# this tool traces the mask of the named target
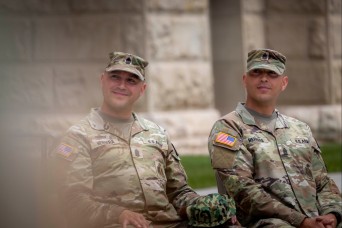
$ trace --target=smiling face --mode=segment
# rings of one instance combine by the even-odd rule
[[[285,90],[288,83],[288,76],[279,75],[273,71],[262,69],[255,69],[248,72],[247,74],[243,75],[243,84],[246,89],[247,95],[246,106],[258,112],[263,113],[259,109],[268,109],[273,111],[276,105],[277,99],[281,92]]]
[[[146,83],[142,81],[134,74],[122,71],[113,71],[109,72],[104,72],[101,77],[101,84],[103,96],[103,103],[101,107],[101,111],[105,113],[114,117],[125,118],[129,118],[132,114],[134,104],[138,99],[142,95],[143,95],[146,88]]]

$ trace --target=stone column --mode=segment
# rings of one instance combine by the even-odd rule
[[[289,77],[290,83],[286,91],[281,98],[281,104],[292,105],[298,104],[305,105],[328,104],[337,104],[341,103],[341,86],[340,88],[341,79],[341,61],[341,1],[337,0],[330,1],[310,0],[304,0],[299,2],[294,0],[285,1],[281,4],[275,0],[266,0],[266,6],[267,12],[265,16],[265,22],[267,30],[267,39],[266,44],[270,47],[278,50],[286,55],[288,59],[286,73]]]
[[[152,1],[146,1],[146,23],[147,29],[146,46],[147,58],[151,62],[147,72],[148,78],[148,88],[147,92],[148,102],[148,113],[146,113],[147,118],[152,119],[168,130],[172,140],[180,154],[194,154],[196,153],[207,154],[207,139],[212,125],[218,117],[218,113],[213,106],[213,80],[210,49],[210,32],[209,25],[208,4],[208,0],[194,1],[189,0],[183,1],[150,0]]]
[[[244,52],[247,53],[250,49],[264,47],[278,50],[287,56],[286,73],[289,77],[289,84],[285,92],[280,96],[279,109],[284,113],[308,123],[312,129],[316,138],[321,141],[335,141],[341,138],[341,76],[342,72],[341,63],[341,0],[304,0],[300,1],[292,0],[282,1],[280,5],[278,0],[244,0],[242,6],[244,41]]]

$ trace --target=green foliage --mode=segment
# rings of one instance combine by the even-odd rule
[[[326,165],[328,172],[341,172],[342,170],[342,144],[326,144],[321,146],[322,155]]]
[[[214,172],[211,166],[210,159],[209,155],[187,155],[181,157],[181,162],[184,167],[188,177],[188,182],[191,187],[196,189],[198,188],[202,188],[216,186],[216,182]]]
[[[181,162],[184,167],[187,174],[189,183],[191,187],[196,189],[209,187],[216,186],[216,182],[214,172],[211,166],[210,159],[209,155],[187,155],[185,156],[181,156]],[[342,172],[342,144],[326,144],[321,146],[322,154],[324,160],[326,164],[327,168],[329,172]]]

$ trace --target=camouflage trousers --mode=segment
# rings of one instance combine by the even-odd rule
[[[149,226],[149,228],[199,228],[197,227],[188,225],[188,221],[185,221],[176,223],[168,224],[154,224]],[[226,223],[221,225],[213,227],[214,228],[228,228],[232,226],[228,223]],[[121,228],[122,226],[118,224],[114,224],[114,225],[104,227],[107,228]],[[128,225],[127,228],[137,228],[134,226]]]
[[[153,224],[149,225],[149,228],[187,228],[188,226],[188,221],[184,221],[182,222],[178,222],[163,224]],[[123,227],[119,224],[112,224],[114,225],[106,226],[104,227],[106,228],[119,228]],[[128,224],[127,228],[136,228],[135,226],[129,225]]]
[[[256,223],[248,227],[253,228],[261,228],[259,227],[268,228],[291,228],[295,227],[293,226],[289,223],[283,220],[275,218],[270,218],[266,219],[262,219],[260,220]]]
[[[267,219],[262,219],[260,220],[256,223],[249,226],[247,227],[254,228],[258,228],[262,227],[271,228],[291,228],[295,227],[293,226],[287,222],[280,219],[274,218],[271,218]],[[342,228],[342,223],[341,221],[338,225],[337,223],[337,228]]]

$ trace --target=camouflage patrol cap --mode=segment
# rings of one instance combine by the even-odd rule
[[[270,70],[275,72],[279,75],[283,74],[285,70],[285,67],[286,57],[280,53],[274,50],[268,49],[255,49],[257,50],[253,50],[248,53],[247,66],[247,72],[248,72],[254,69],[265,69]]]
[[[236,211],[235,204],[234,200],[226,195],[221,195],[217,193],[212,193],[214,194],[209,194],[205,196],[200,197],[196,202],[186,208],[186,211],[190,226],[203,227],[212,227],[220,225],[226,222],[235,215]]]
[[[145,79],[145,72],[144,70],[148,63],[147,61],[140,57],[132,54],[121,52],[113,52],[109,53],[109,60],[110,58],[107,68],[106,66],[106,70],[107,72],[114,71],[119,71],[117,70],[128,72],[134,74],[138,76],[140,80],[144,81]]]

